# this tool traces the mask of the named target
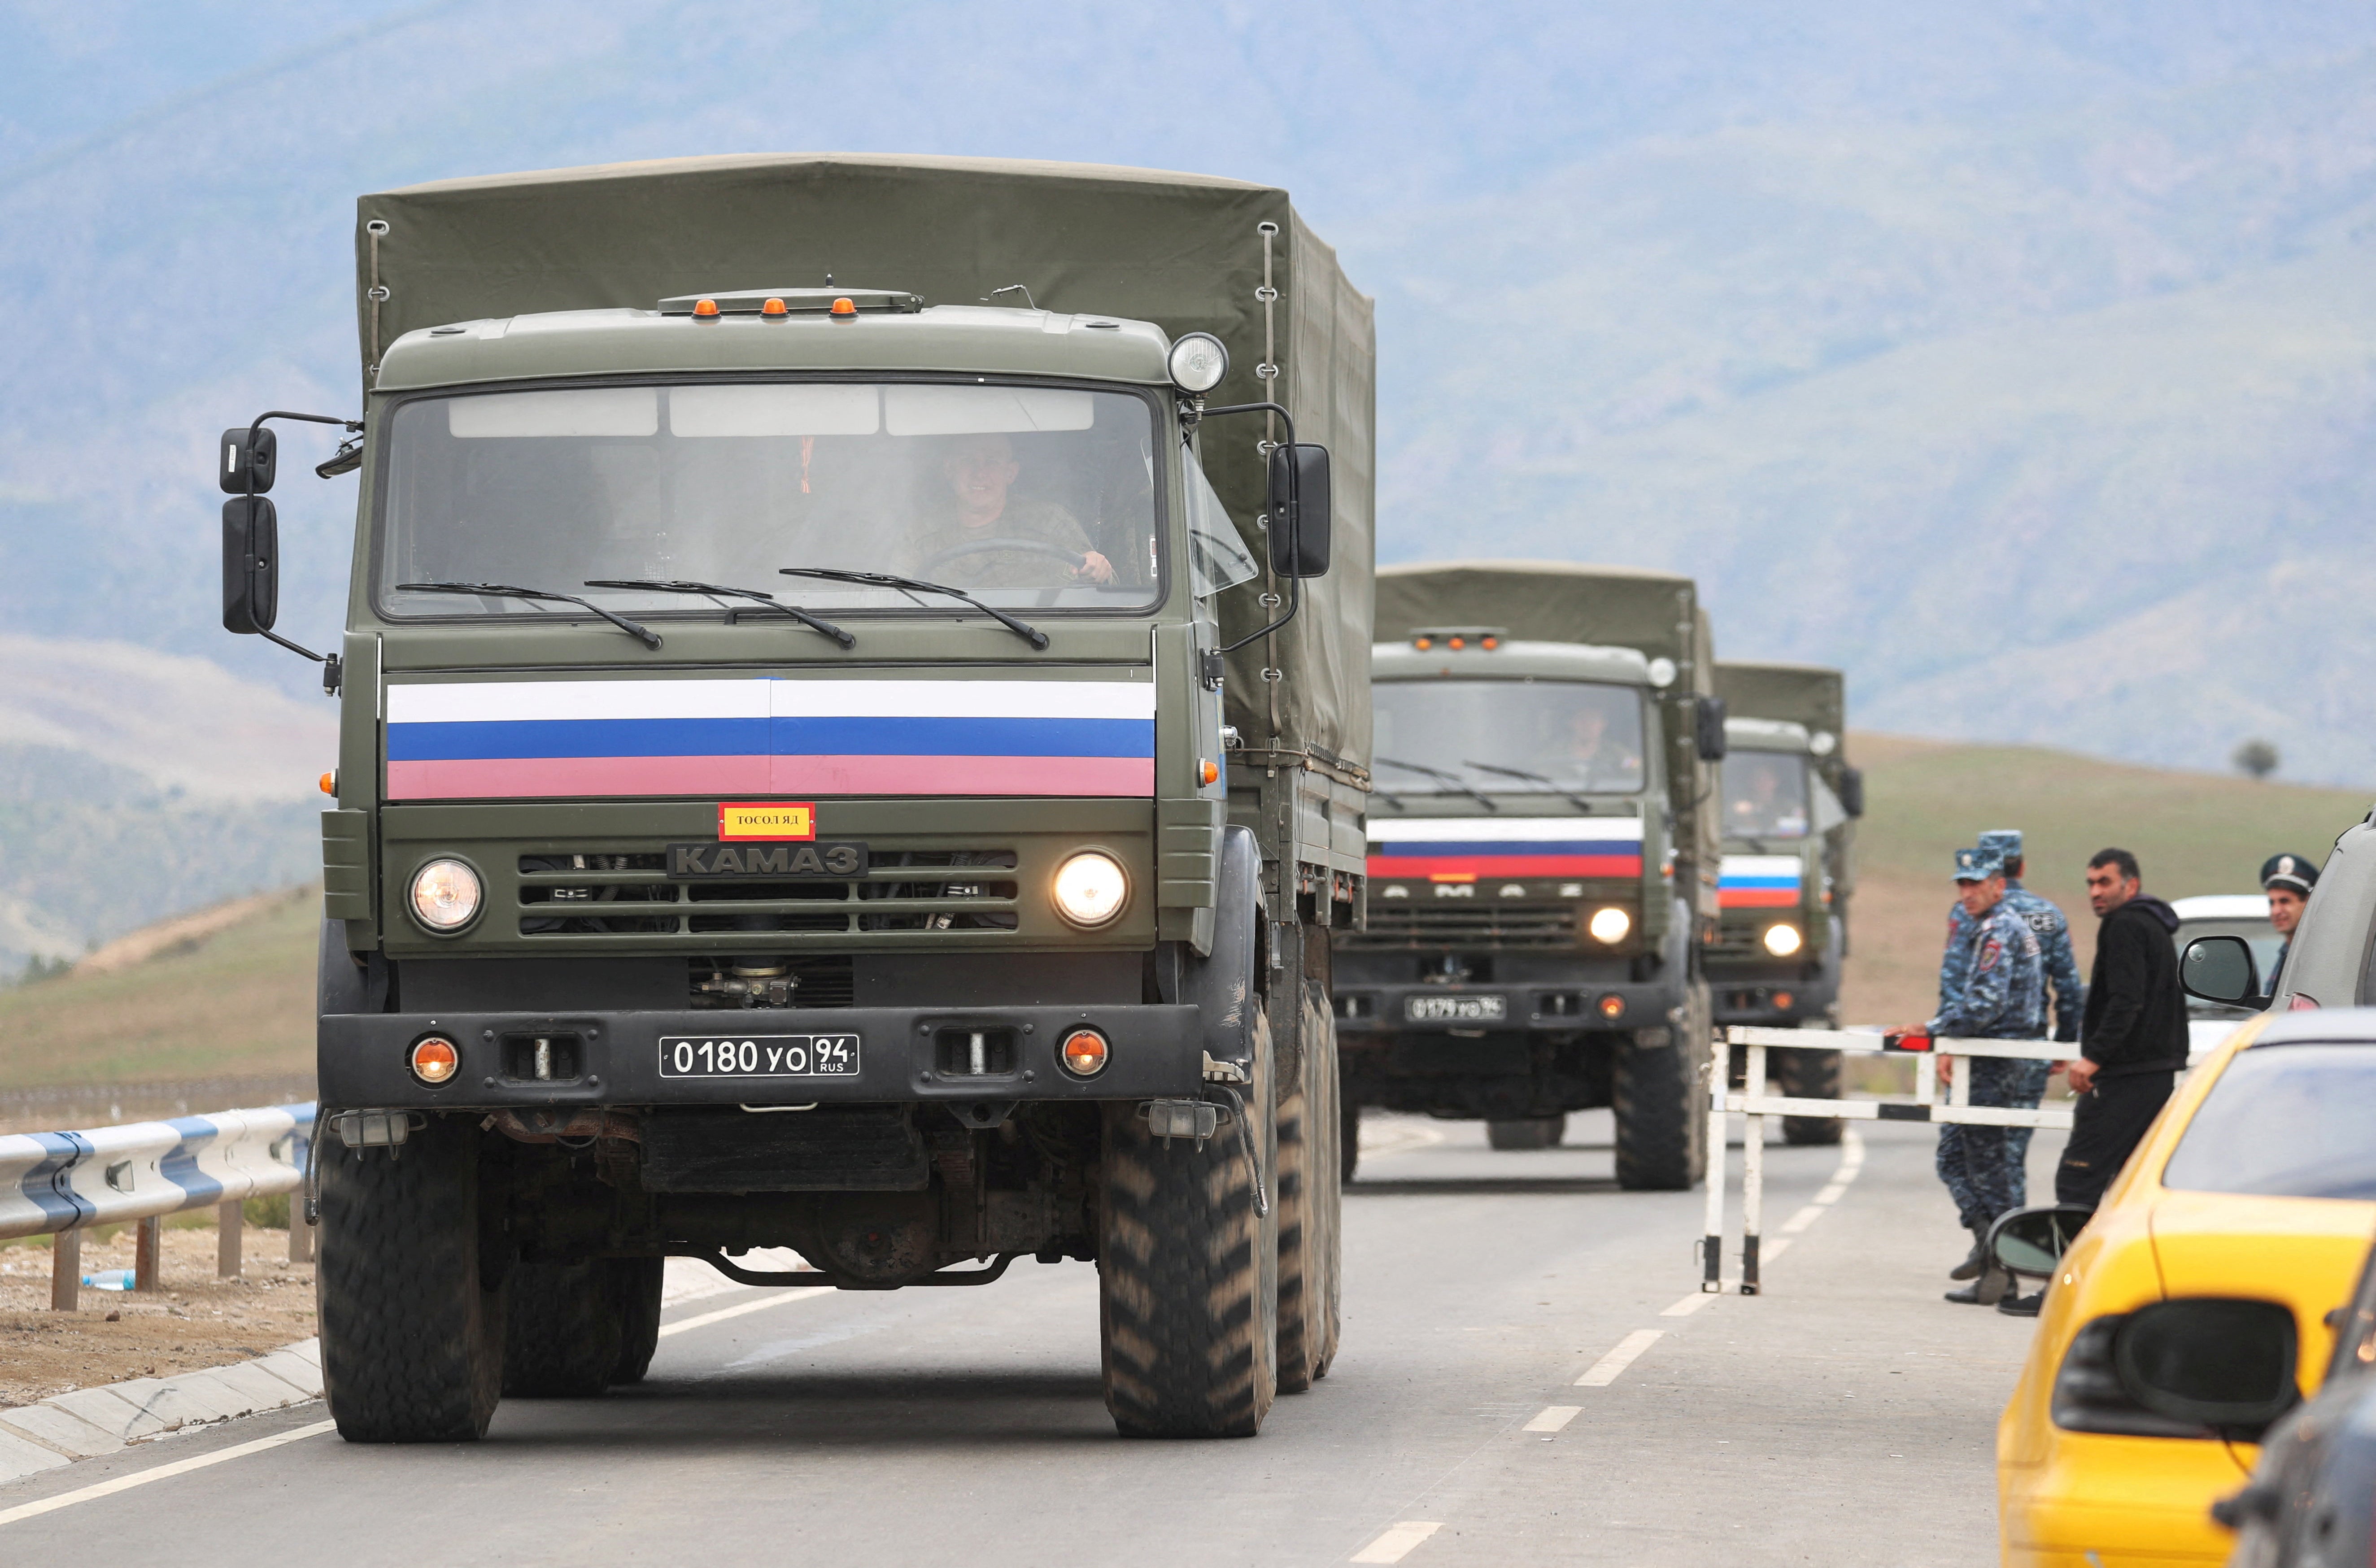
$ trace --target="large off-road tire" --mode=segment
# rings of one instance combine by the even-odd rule
[[[1775,1084],[1784,1098],[1839,1099],[1842,1083],[1842,1054],[1835,1051],[1781,1050],[1769,1052]],[[1837,1145],[1841,1140],[1845,1123],[1838,1119],[1807,1116],[1783,1117],[1783,1137],[1787,1145],[1803,1146]]]
[[[1358,1099],[1345,1080],[1340,1062],[1339,1078],[1336,1092],[1339,1125],[1337,1147],[1339,1158],[1340,1184],[1349,1184],[1354,1179],[1360,1158],[1360,1105]]]
[[[1338,1338],[1341,1180],[1336,1141],[1339,1121],[1335,1101],[1338,1075],[1334,1023],[1325,994],[1308,981],[1301,1014],[1300,1079],[1294,1086],[1283,1083],[1277,1118],[1278,1162],[1278,1227],[1277,1384],[1279,1394],[1302,1393],[1327,1372]]]
[[[1704,1088],[1712,1037],[1711,1010],[1705,983],[1696,981],[1688,992],[1681,1022],[1661,1031],[1642,1030],[1622,1040],[1616,1051],[1612,1077],[1616,1174],[1620,1186],[1628,1190],[1689,1190],[1705,1173],[1707,1111]]]
[[[608,1379],[612,1385],[631,1384],[644,1380],[656,1350],[660,1322],[665,1259],[659,1257],[637,1257],[608,1260],[608,1281],[621,1325],[619,1358]]]
[[[1257,1212],[1257,1185],[1236,1123],[1205,1142],[1157,1140],[1128,1101],[1105,1107],[1099,1238],[1101,1375],[1106,1404],[1122,1435],[1154,1437],[1252,1436],[1257,1431],[1277,1393],[1277,1144],[1271,1050],[1266,1016],[1257,1007],[1253,1022],[1253,1081],[1241,1087],[1265,1187],[1274,1194],[1267,1216]]]
[[[1566,1116],[1562,1114],[1547,1117],[1487,1121],[1487,1131],[1490,1146],[1498,1151],[1536,1150],[1559,1146],[1564,1136]]]
[[[446,1442],[476,1440],[485,1433],[503,1390],[505,1290],[482,1289],[477,1132],[467,1120],[433,1116],[400,1146],[354,1151],[327,1131],[319,1146],[320,1216],[316,1288],[321,1360],[327,1401],[342,1437],[354,1442]]]
[[[560,1398],[599,1396],[609,1386],[623,1352],[623,1322],[609,1275],[609,1260],[597,1259],[573,1263],[517,1263],[507,1282],[508,1306],[502,1390],[506,1396]]]

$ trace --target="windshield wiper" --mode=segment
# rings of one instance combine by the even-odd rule
[[[780,574],[869,586],[888,587],[907,591],[937,593],[955,598],[987,614],[1026,640],[1036,650],[1045,650],[1049,641],[1046,635],[1020,620],[986,604],[963,590],[944,585],[882,573],[827,568],[795,567],[778,569]]]
[[[1476,800],[1490,811],[1499,812],[1499,803],[1481,791],[1467,784],[1456,775],[1423,765],[1417,765],[1380,755],[1373,758],[1374,762],[1449,783],[1457,790]]]
[[[804,625],[834,640],[845,649],[854,646],[854,636],[841,627],[815,616],[799,607],[779,600],[764,591],[689,580],[671,579],[602,579],[587,581],[583,586],[742,598],[783,613]]]
[[[646,627],[612,612],[577,596],[511,585],[443,581],[397,584],[400,591],[430,591],[511,598],[535,601],[566,602],[578,605],[633,636],[652,650],[662,647],[662,637]]]
[[[1464,759],[1463,766],[1469,768],[1543,785],[1570,802],[1589,811],[1594,804],[1590,800],[1569,790],[1552,778],[1533,772]]]

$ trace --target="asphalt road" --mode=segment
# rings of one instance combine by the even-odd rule
[[[1407,1562],[1410,1564],[1977,1564],[1994,1562],[1992,1428],[2026,1344],[2028,1324],[1938,1299],[1960,1244],[1922,1127],[1866,1123],[1861,1161],[1839,1149],[1768,1149],[1766,1294],[1698,1297],[1693,1253],[1703,1194],[1623,1194],[1611,1181],[1606,1113],[1574,1117],[1566,1148],[1496,1155],[1475,1126],[1392,1119],[1369,1124],[1362,1178],[1347,1193],[1344,1349],[1331,1375],[1309,1394],[1280,1399],[1258,1439],[1199,1443],[1116,1439],[1099,1398],[1096,1281],[1087,1265],[1030,1265],[985,1289],[855,1295],[720,1288],[674,1302],[648,1382],[593,1402],[506,1401],[482,1444],[406,1448],[347,1446],[315,1405],[152,1443],[1,1488],[0,1562],[172,1561],[179,1568],[332,1560],[343,1568],[435,1564],[777,1562],[1199,1565]],[[2043,1135],[2031,1157],[2032,1187],[2043,1191],[2056,1140]],[[69,1496],[66,1506],[9,1520],[18,1504]]]

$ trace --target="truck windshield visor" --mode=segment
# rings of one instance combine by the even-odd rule
[[[1797,754],[1733,750],[1721,765],[1725,836],[1731,837],[1762,838],[1802,838],[1811,831],[1806,760]]]
[[[534,602],[396,588],[411,582],[506,583],[578,593],[615,612],[681,613],[703,601],[648,590],[582,588],[588,579],[681,579],[757,588],[814,609],[947,609],[947,601],[889,588],[779,576],[779,567],[821,567],[894,574],[954,586],[1002,609],[1111,611],[1147,608],[1161,597],[1153,418],[1146,399],[1128,393],[1020,386],[812,382],[643,386],[494,392],[410,399],[395,410],[388,438],[379,582],[382,608],[395,615],[551,614]]]
[[[1539,776],[1564,791],[1638,793],[1645,780],[1643,701],[1635,687],[1557,680],[1441,680],[1378,683],[1372,690],[1379,786],[1396,794],[1459,792],[1464,787],[1490,793],[1519,793],[1546,787],[1491,768]],[[1460,782],[1407,772],[1383,762],[1388,755],[1447,774]]]

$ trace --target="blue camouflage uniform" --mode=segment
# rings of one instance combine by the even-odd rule
[[[2076,1043],[2084,1013],[2085,985],[2077,969],[2066,916],[2049,900],[2026,889],[2017,878],[2008,876],[2005,901],[2027,921],[2037,936],[2046,974],[2053,992],[2054,1040]],[[1951,990],[1960,988],[1972,948],[1969,940],[1970,920],[1959,902],[1951,906],[1947,939],[1939,977],[1942,1007]],[[1991,830],[1979,835],[1979,849],[1993,852],[2000,863],[2017,861],[2023,854],[2023,837],[2019,830]]]
[[[1978,1039],[2038,1039],[2044,1033],[2046,1006],[2043,947],[2031,922],[2006,898],[1979,921],[1966,920],[1955,990],[1942,993],[1940,1012],[1927,1026],[1934,1037]],[[2002,1214],[2022,1206],[2026,1196],[2026,1158],[2028,1129],[1949,1124],[1941,1128],[1936,1166],[1966,1229],[1982,1229]],[[1968,1099],[1971,1105],[2034,1109],[2042,1096],[2048,1073],[2047,1063],[1977,1058],[1960,1064],[1970,1076]],[[1992,874],[2002,869],[1995,856],[1967,849],[1957,853],[1958,879]]]

